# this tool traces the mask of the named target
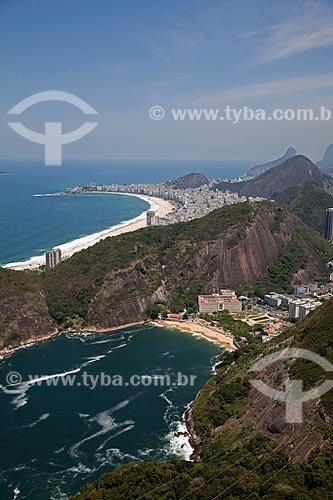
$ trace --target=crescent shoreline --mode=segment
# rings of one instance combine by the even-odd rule
[[[147,226],[146,221],[146,210],[138,216],[132,219],[125,221],[99,232],[91,234],[64,244],[55,245],[55,247],[60,248],[64,257],[69,258],[75,253],[87,248],[108,237],[115,236],[140,229]],[[106,194],[132,196],[140,198],[149,203],[150,207],[148,210],[154,210],[161,219],[166,216],[175,208],[172,202],[159,198],[138,194],[114,192],[103,192],[95,191],[99,194]],[[25,261],[9,263],[2,266],[13,270],[34,270],[45,264],[45,254],[37,256],[33,256]]]

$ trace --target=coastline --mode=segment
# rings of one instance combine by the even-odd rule
[[[0,360],[8,357],[15,353],[16,351],[26,347],[32,345],[42,342],[47,341],[61,333],[56,327],[54,330],[53,330],[49,333],[39,337],[30,337],[21,343],[17,346],[9,347],[4,348],[0,350]]]
[[[68,329],[60,330],[56,328],[49,333],[39,337],[31,337],[22,342],[20,345],[14,347],[1,349],[0,352],[0,359],[8,357],[15,353],[16,351],[28,346],[40,343],[49,340],[54,337],[62,333],[66,334],[77,333],[81,334],[98,333],[105,333],[130,328],[137,326],[142,326],[146,322],[142,320],[143,321],[131,323],[114,327],[99,329],[94,327],[90,327],[85,329]]]
[[[182,321],[183,322],[168,320],[154,320],[153,324],[164,327],[176,329],[182,332],[189,333],[193,335],[197,335],[202,337],[209,341],[214,342],[227,349],[234,352],[237,348],[234,343],[233,338],[225,334],[216,332],[217,331],[212,330],[207,326],[192,322]]]
[[[99,232],[91,234],[64,244],[55,245],[55,247],[60,248],[63,257],[67,259],[75,253],[92,246],[102,240],[109,237],[116,236],[129,232],[135,231],[147,226],[146,221],[146,210],[138,216],[132,219],[124,221]],[[174,206],[171,202],[163,199],[139,194],[112,192],[103,192],[95,191],[99,194],[107,194],[131,196],[140,198],[149,203],[150,207],[148,210],[154,210],[159,217],[162,218],[169,214],[173,210]],[[45,264],[45,254],[37,256],[33,256],[25,261],[9,263],[1,267],[14,270],[35,270]]]

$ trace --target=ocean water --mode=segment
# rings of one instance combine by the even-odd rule
[[[146,325],[142,327],[110,333],[81,335],[61,335],[47,342],[20,349],[10,358],[0,361],[0,500],[59,500],[67,498],[84,484],[91,481],[120,464],[135,460],[160,460],[176,457],[189,458],[190,448],[184,437],[176,438],[173,432],[183,428],[182,416],[186,408],[209,377],[221,348],[200,338],[179,332]],[[133,197],[88,195],[49,197],[33,197],[34,194],[52,193],[91,182],[104,183],[161,182],[172,179],[193,171],[201,172],[211,178],[230,178],[244,174],[250,165],[241,162],[217,162],[117,161],[72,161],[61,167],[45,167],[37,162],[0,162],[0,171],[12,171],[13,175],[0,177],[0,263],[13,262],[41,254],[48,248],[91,234],[136,217],[148,208],[147,202]],[[59,374],[82,376],[85,371],[95,377],[104,373],[110,375],[122,375],[126,381],[133,374],[153,376],[169,373],[174,384],[177,372],[197,376],[193,386],[97,386],[93,390],[81,384],[82,380],[72,386],[53,385]],[[9,372],[18,372],[22,377],[22,383],[9,387],[6,377]],[[42,377],[39,385],[28,384],[29,375]]]
[[[61,500],[76,492],[83,484],[93,481],[103,473],[113,470],[118,465],[135,460],[163,460],[171,458],[188,458],[190,450],[185,438],[176,438],[173,432],[183,428],[182,416],[187,406],[211,375],[213,367],[222,351],[221,347],[195,336],[150,325],[102,334],[62,334],[48,341],[18,350],[13,356],[0,362],[0,411],[1,415],[0,438],[0,500]],[[89,386],[84,385],[84,372],[95,377],[103,373],[111,376],[122,375],[125,386]],[[126,386],[127,382],[132,375],[147,376],[144,380],[152,381],[157,375],[170,375],[171,386],[155,385]],[[188,386],[177,385],[178,373],[195,376],[194,385]],[[55,385],[60,373],[76,377],[72,386]],[[12,371],[23,377],[21,383],[12,386],[8,385],[8,375]],[[43,378],[39,385],[28,384],[29,376]]]
[[[77,196],[43,197],[34,197],[33,195],[59,192],[67,188],[86,184],[90,182],[106,183],[160,182],[176,178],[192,171],[202,172],[211,178],[229,178],[244,174],[250,166],[243,162],[220,162],[132,161],[119,160],[105,161],[91,161],[69,162],[60,167],[46,167],[37,162],[7,162],[3,160],[0,163],[0,171],[11,171],[14,175],[0,177],[0,226],[1,230],[0,247],[0,264],[25,260],[33,256],[43,254],[47,249],[105,229],[135,217],[148,209],[149,204],[138,198],[117,195],[103,196],[88,194]]]

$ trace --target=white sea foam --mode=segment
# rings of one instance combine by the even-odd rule
[[[106,357],[106,355],[98,355],[93,357],[87,358],[87,361],[82,364],[80,368],[88,366],[90,364],[97,362]]]
[[[81,463],[78,463],[77,465],[67,469],[67,472],[69,472],[73,474],[75,478],[78,474],[88,474],[92,472],[92,469],[88,467]]]
[[[213,356],[211,359],[211,371],[215,376],[216,372],[217,374],[216,367],[221,364],[220,353],[219,355]]]
[[[80,372],[81,368],[75,368],[77,369],[70,370],[66,372],[49,375],[45,375],[35,378],[31,380],[24,381],[16,385],[8,386],[4,386],[0,385],[2,392],[9,395],[17,395],[11,402],[15,407],[16,410],[23,406],[27,404],[28,400],[27,393],[30,388],[35,386],[36,388],[42,382],[52,379],[64,377],[67,375],[74,374]]]
[[[18,487],[18,485],[13,491],[14,494],[13,499],[14,500],[16,500],[21,492]]]
[[[190,456],[193,454],[193,449],[190,444],[185,422],[185,411],[180,420],[177,407],[167,395],[167,393],[171,393],[178,388],[169,388],[164,392],[159,395],[159,396],[166,401],[167,405],[163,418],[170,430],[170,431],[165,438],[168,444],[165,447],[164,451],[167,456],[175,456],[180,457],[186,460],[190,460]]]
[[[59,454],[65,450],[65,447],[64,446],[54,451],[54,454]]]
[[[175,430],[171,430],[166,437],[168,443],[165,450],[168,455],[176,456],[185,460],[189,460],[194,450],[190,444],[185,422],[182,419],[178,424]]]
[[[135,456],[130,454],[121,452],[122,451],[118,448],[109,448],[106,452],[106,458],[108,463],[112,465],[117,465],[117,463],[114,463],[114,458],[116,458],[121,461],[128,460],[126,459],[134,460],[138,460],[138,457]]]
[[[39,423],[45,420],[49,417],[50,414],[48,413],[46,413],[42,415],[36,420],[30,424],[22,426],[24,428],[31,428],[35,427]]]
[[[135,425],[134,426],[134,421],[130,420],[126,420],[126,421],[116,425],[115,429],[125,426],[127,427],[122,428],[114,434],[105,440],[97,449],[97,451],[104,449],[106,444],[111,440],[120,435],[133,429]]]
[[[99,413],[93,417],[88,420],[92,423],[97,423],[101,428],[100,430],[73,444],[69,449],[69,453],[72,458],[77,458],[79,455],[79,450],[82,445],[87,442],[97,438],[117,429],[121,429],[121,433],[131,429],[122,429],[123,427],[134,426],[134,422],[131,420],[127,420],[121,423],[117,423],[115,418],[111,415],[117,411],[125,407],[129,404],[130,400],[127,399],[122,401],[110,409]],[[101,446],[106,444],[109,440],[116,436],[112,434]]]
[[[93,342],[89,345],[95,345],[108,343],[117,341],[122,340],[126,337],[123,336],[119,337],[109,338],[105,340],[101,340],[94,342]]]
[[[113,348],[106,352],[108,353],[108,354],[113,352],[115,350],[123,348],[127,346],[128,344],[129,343],[125,343],[121,344],[118,346],[113,347]]]

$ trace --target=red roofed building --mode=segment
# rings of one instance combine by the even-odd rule
[[[238,300],[235,292],[231,290],[221,290],[221,294],[202,295],[198,297],[199,312],[206,313],[210,313],[222,311],[226,310],[232,313],[242,312],[242,303]]]

